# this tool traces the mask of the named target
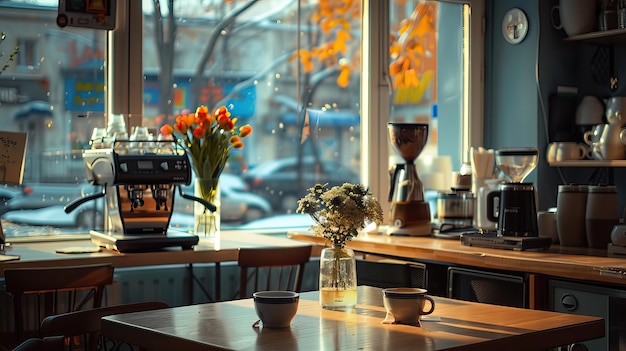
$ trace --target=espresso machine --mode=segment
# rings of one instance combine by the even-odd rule
[[[183,193],[179,186],[191,184],[191,165],[185,150],[172,140],[154,141],[152,146],[138,149],[128,140],[117,140],[112,143],[110,148],[95,148],[82,151],[88,180],[91,184],[102,186],[104,191],[75,200],[65,207],[65,212],[69,213],[85,202],[105,197],[105,227],[103,232],[91,231],[91,240],[98,245],[123,252],[156,250],[166,247],[180,246],[184,249],[188,249],[197,244],[199,239],[196,235],[174,232],[167,233],[174,203],[176,187],[181,196],[201,203],[211,211],[215,211],[215,206],[205,200]]]
[[[391,203],[390,218],[392,224],[386,232],[390,235],[427,236],[431,235],[431,220],[429,204],[424,199],[424,187],[418,176],[414,161],[422,151],[427,141],[429,128],[428,124],[404,123],[388,122],[388,131],[391,144],[396,153],[403,158],[404,162],[390,166],[390,188],[388,201]]]
[[[523,250],[524,249],[539,249],[549,247],[552,241],[549,237],[538,237],[536,198],[537,194],[534,185],[524,181],[526,177],[536,166],[538,162],[538,150],[534,148],[507,148],[495,150],[495,165],[502,171],[506,178],[506,182],[500,185],[499,189],[489,193],[487,197],[487,216],[489,220],[497,223],[497,234],[469,234],[461,236],[463,243],[467,245],[485,246]]]

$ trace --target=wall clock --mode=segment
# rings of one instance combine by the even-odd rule
[[[504,16],[502,22],[502,32],[504,37],[506,41],[512,44],[517,44],[524,40],[528,31],[528,20],[525,14],[521,9],[517,8],[511,8]]]

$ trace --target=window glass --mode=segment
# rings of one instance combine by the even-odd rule
[[[222,179],[222,229],[259,226],[284,227],[285,215],[294,216],[298,198],[314,183],[361,182],[361,160],[369,154],[362,146],[361,126],[370,116],[362,112],[361,1],[236,0],[222,1],[178,0],[163,3],[155,10],[154,1],[144,0],[141,14],[131,13],[132,19],[143,21],[139,43],[130,40],[128,48],[142,46],[143,115],[140,122],[155,136],[162,124],[174,122],[176,116],[204,104],[211,109],[225,104],[242,125],[248,123],[255,129],[243,149],[233,152]],[[77,198],[101,191],[86,181],[82,151],[87,148],[94,128],[105,128],[106,84],[107,68],[114,71],[129,69],[135,57],[128,57],[128,61],[107,62],[106,30],[56,26],[57,1],[0,1],[0,22],[8,37],[0,46],[5,55],[17,44],[21,52],[0,77],[0,115],[8,117],[0,129],[29,133],[23,187],[0,185],[0,211],[7,236],[16,236],[64,233],[85,233],[87,229],[103,229],[103,201],[89,201],[67,215],[62,208]],[[417,80],[417,85],[402,86],[395,80],[387,111],[372,119],[428,122],[432,130],[425,155],[450,155],[457,164],[461,154],[461,119],[466,112],[463,37],[467,6],[455,3],[389,0],[390,65],[398,64],[394,49],[409,28],[415,29],[405,42],[411,44],[420,62],[408,82]],[[193,203],[177,197],[172,225],[187,231],[192,225]],[[369,140],[369,149],[388,142],[386,133],[381,133],[380,140]],[[261,217],[280,217],[255,224]]]
[[[294,214],[300,197],[315,183],[339,185],[345,182],[359,182],[360,137],[360,2],[261,0],[257,1],[225,1],[220,5],[178,1],[173,2],[174,16],[169,16],[170,9],[162,8],[156,12],[149,2],[144,2],[144,124],[155,129],[166,123],[173,123],[176,115],[194,110],[199,105],[206,105],[212,110],[225,104],[242,125],[248,123],[254,127],[253,135],[245,139],[245,147],[232,155],[225,171],[246,183],[245,188],[235,190],[244,206],[227,207],[228,198],[221,198],[223,211],[232,208],[243,209],[241,214],[222,214],[222,228],[241,225],[258,216],[260,210],[263,216]],[[184,207],[188,211],[193,208],[180,199],[176,208]],[[221,189],[232,187],[227,181],[220,181]],[[169,48],[165,39],[174,43]],[[172,223],[180,228],[184,223]],[[253,216],[245,214],[252,209]]]
[[[437,191],[450,191],[452,184],[452,170],[459,170],[462,160],[462,139],[461,131],[467,95],[464,89],[467,83],[467,79],[464,68],[468,60],[469,48],[465,44],[468,31],[464,31],[469,25],[466,15],[469,8],[468,4],[430,1],[409,1],[401,3],[391,2],[390,15],[390,74],[393,92],[390,98],[390,122],[420,123],[429,124],[428,140],[416,163],[419,176],[429,197],[436,197]],[[394,163],[401,164],[405,162],[398,153],[390,149],[390,158]]]
[[[84,28],[71,27],[61,28],[56,25],[57,1],[0,1],[0,31],[6,33],[5,39],[0,45],[0,67],[16,46],[20,49],[14,60],[8,63],[8,67],[0,76],[0,115],[3,121],[0,130],[28,133],[27,146],[22,187],[0,184],[0,209],[5,233],[8,237],[55,234],[63,232],[85,232],[89,229],[102,227],[101,203],[93,202],[81,206],[68,215],[62,209],[71,201],[99,190],[87,183],[81,150],[88,147],[93,127],[104,125],[105,96],[104,91],[105,74],[106,32]]]

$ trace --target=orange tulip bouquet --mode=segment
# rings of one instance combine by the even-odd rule
[[[244,147],[243,139],[252,133],[252,128],[249,124],[237,127],[237,118],[231,118],[231,114],[225,106],[218,107],[211,115],[206,106],[199,106],[194,113],[177,116],[174,125],[166,124],[161,127],[160,132],[165,136],[173,136],[186,150],[191,160],[192,167],[197,179],[196,185],[199,186],[200,197],[214,204],[220,176],[224,169],[232,149],[240,149]]]

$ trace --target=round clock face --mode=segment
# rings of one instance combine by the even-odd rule
[[[525,14],[522,10],[517,8],[510,9],[504,16],[502,23],[502,32],[504,37],[509,43],[513,44],[517,44],[523,41],[528,31],[528,20]]]

